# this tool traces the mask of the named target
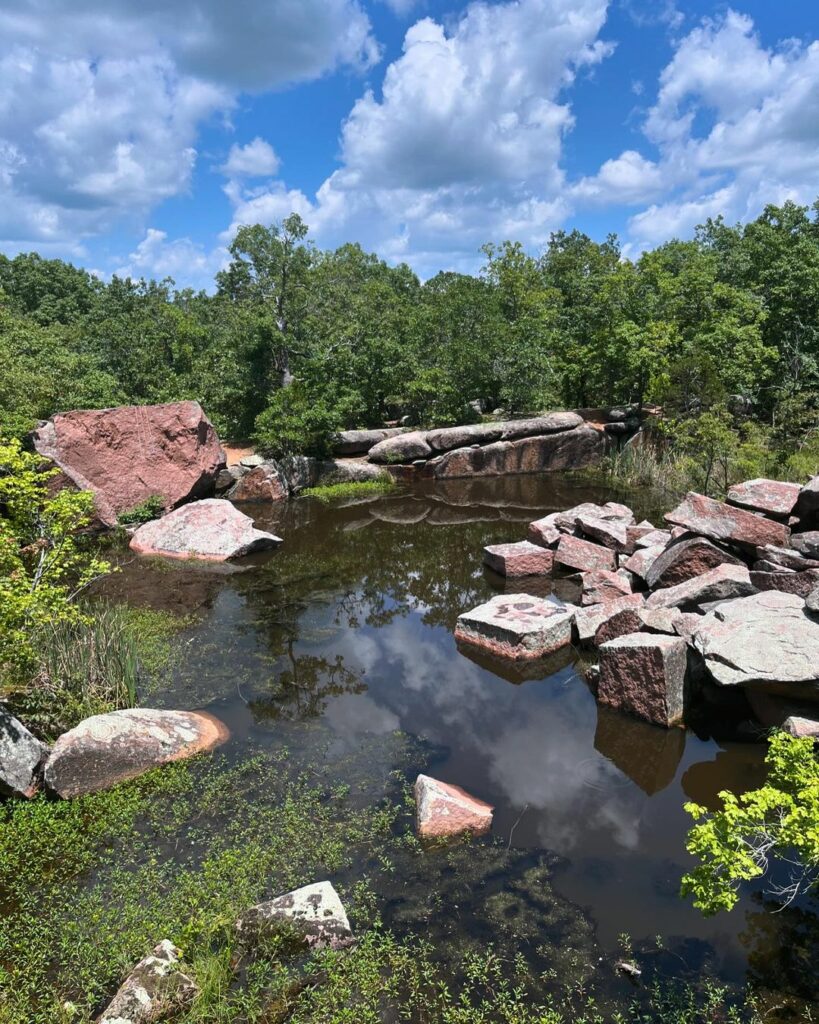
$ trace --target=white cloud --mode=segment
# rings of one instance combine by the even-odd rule
[[[272,146],[262,138],[257,136],[250,142],[243,146],[234,144],[231,148],[227,160],[221,169],[224,174],[230,177],[263,177],[275,175],[279,168],[280,161]]]
[[[493,4],[472,2],[449,30],[429,17],[418,21],[406,33],[402,55],[387,68],[380,96],[370,89],[356,102],[342,128],[341,165],[321,186],[313,199],[278,182],[268,190],[230,193],[236,210],[228,235],[259,212],[283,214],[289,202],[305,218],[322,244],[337,244],[351,237],[393,259],[408,259],[423,275],[442,268],[474,269],[481,243],[515,236],[532,245],[542,244],[569,212],[560,160],[564,135],[573,125],[573,114],[563,95],[581,70],[594,67],[611,52],[611,46],[597,39],[606,17],[607,0],[516,0]]]
[[[0,236],[13,244],[73,244],[77,239],[102,232],[125,217],[140,225],[146,213],[165,198],[185,193],[190,184],[199,130],[209,117],[229,114],[240,90],[263,90],[311,79],[346,64],[360,70],[371,66],[379,54],[366,14],[357,0],[243,0],[227,6],[217,0],[182,0],[171,5],[154,0],[135,5],[123,0],[26,0],[0,9]],[[259,139],[243,149],[246,168],[254,158],[261,174],[275,171],[275,154]]]
[[[225,248],[219,247],[209,250],[187,238],[169,240],[166,232],[149,227],[143,239],[128,256],[126,261],[113,272],[122,277],[161,279],[169,276],[181,284],[204,289],[212,288],[214,275],[229,261]]]

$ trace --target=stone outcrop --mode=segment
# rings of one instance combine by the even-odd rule
[[[460,787],[420,774],[416,780],[414,788],[417,830],[422,837],[447,837],[468,833],[482,835],[490,830],[493,816],[493,806],[472,796]]]
[[[131,550],[144,555],[158,555],[176,558],[192,558],[210,561],[223,561],[276,547],[282,540],[269,533],[255,529],[253,521],[224,499],[206,499],[175,510],[138,528],[130,541]]]
[[[501,575],[511,578],[538,575],[547,575],[551,573],[554,561],[554,552],[546,548],[526,541],[488,546],[484,548],[484,564]]]
[[[41,766],[48,754],[48,747],[33,735],[27,728],[0,705],[0,796],[30,798],[36,793],[39,783]]]
[[[773,518],[787,519],[793,511],[799,497],[801,488],[799,484],[763,479],[755,479],[736,485],[729,489],[727,496],[728,503],[751,511],[760,512]]]
[[[731,542],[750,548],[771,544],[777,546],[788,546],[791,532],[787,526],[747,511],[690,491],[684,500],[671,512],[665,515],[666,521],[716,541]]]
[[[244,912],[236,922],[236,929],[243,943],[247,944],[284,930],[291,931],[301,936],[306,944],[313,949],[340,949],[351,945],[355,939],[344,906],[329,880],[305,886],[250,908]]]
[[[171,711],[138,708],[111,712],[91,717],[58,738],[45,764],[44,773],[45,784],[51,791],[65,799],[103,790],[166,763],[187,758],[214,748],[228,737],[228,729],[211,715],[201,712]]]
[[[353,456],[366,454],[378,443],[388,438],[394,437],[405,432],[403,427],[395,428],[381,428],[365,430],[349,430],[340,432],[332,441],[332,453],[339,456]]]
[[[112,1001],[98,1019],[98,1024],[154,1024],[181,1013],[193,1000],[199,990],[193,980],[180,970],[181,951],[168,940],[164,940],[154,948],[153,953],[138,963],[119,989]]]
[[[160,497],[167,510],[213,492],[216,478],[225,465],[225,456],[214,428],[197,402],[186,401],[152,406],[128,406],[99,410],[79,410],[58,414],[39,425],[32,435],[35,450],[61,470],[59,481],[93,493],[98,524],[115,527],[119,517],[154,496]]]
[[[455,632],[455,640],[483,648],[491,653],[517,660],[541,658],[570,643],[573,610],[549,601],[524,594],[502,595],[494,597],[484,604],[458,617]]]
[[[513,441],[502,441],[482,447],[455,449],[429,462],[428,466],[435,478],[443,479],[535,473],[584,468],[597,462],[604,452],[603,434],[593,428],[583,425],[572,430],[548,435],[531,437]]]
[[[598,699],[603,703],[629,712],[642,719],[666,727],[683,723],[687,659],[686,644],[681,638],[658,634],[634,633],[604,643],[600,649],[600,677],[598,685]]]
[[[409,431],[386,439],[373,446],[367,454],[370,461],[381,464],[403,463],[412,462],[418,459],[429,459],[432,455],[432,449],[427,442],[425,432],[419,431]]]

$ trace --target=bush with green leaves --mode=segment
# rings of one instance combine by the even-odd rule
[[[788,881],[771,887],[772,895],[788,903],[819,881],[819,765],[812,740],[778,732],[771,735],[767,756],[768,776],[765,786],[738,796],[729,791],[720,792],[723,808],[713,813],[694,803],[686,803],[686,811],[699,821],[688,834],[687,849],[700,863],[683,877],[682,894],[693,896],[695,906],[709,915],[735,907],[741,884],[767,875],[774,860],[788,866]]]
[[[161,516],[165,509],[165,499],[160,495],[151,495],[142,502],[118,516],[119,525],[141,525]]]
[[[294,382],[276,391],[267,407],[256,419],[255,439],[259,448],[267,455],[277,458],[298,454],[322,456],[329,454],[331,440],[342,424],[337,411],[318,395],[310,393],[306,386],[299,381]]]

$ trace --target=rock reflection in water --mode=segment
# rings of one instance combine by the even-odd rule
[[[682,729],[664,729],[631,717],[605,705],[597,704],[597,725],[594,738],[594,748],[606,757],[650,797],[666,788],[674,779],[685,748],[685,735]]]

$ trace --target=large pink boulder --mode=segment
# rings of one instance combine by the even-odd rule
[[[500,594],[474,609],[459,616],[456,624],[455,637],[457,641],[473,644],[497,655],[517,660],[526,660],[540,658],[569,644],[571,640],[571,626],[575,611],[544,599],[523,594],[504,595]]]
[[[281,539],[269,533],[255,529],[252,519],[245,515],[225,499],[205,499],[182,507],[142,526],[134,533],[130,543],[131,549],[140,554],[165,556],[175,558],[196,558],[209,561],[223,561],[274,547],[281,543]]]
[[[91,491],[95,495],[96,516],[102,525],[115,526],[121,513],[129,511],[153,496],[160,496],[166,508],[173,508],[186,501],[211,493],[216,477],[225,465],[226,459],[215,430],[196,401],[184,401],[152,406],[128,406],[99,410],[77,410],[58,414],[38,425],[32,436],[35,450],[62,470],[63,478],[81,490]]]
[[[229,734],[226,726],[208,713],[137,708],[117,711],[90,717],[58,738],[45,765],[44,778],[48,788],[63,798],[76,797],[106,789],[118,783],[135,777],[157,766],[211,750],[225,740]]]
[[[666,521],[717,541],[730,542],[749,547],[771,545],[788,547],[790,539],[790,529],[783,524],[694,492],[689,492],[681,503],[671,512],[665,515]]]
[[[598,698],[600,702],[630,713],[655,724],[665,726],[681,724],[684,710],[684,696],[687,661],[687,645],[682,638],[659,634],[633,633],[605,642],[600,648],[600,677],[598,687]]]
[[[478,835],[488,832],[492,825],[493,806],[472,796],[458,786],[446,783],[419,773],[414,788],[418,833],[427,837],[453,836],[468,832]]]

